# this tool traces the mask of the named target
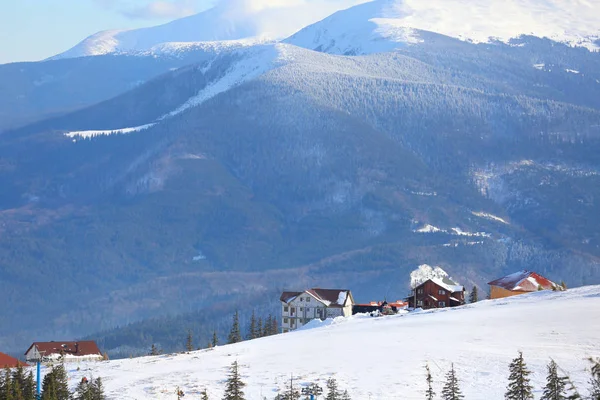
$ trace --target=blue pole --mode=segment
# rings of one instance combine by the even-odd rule
[[[36,392],[37,396],[36,397],[38,400],[41,399],[40,392],[40,377],[41,363],[38,359],[37,364],[37,375]]]
[[[311,400],[314,400],[314,394],[311,394],[310,397]]]

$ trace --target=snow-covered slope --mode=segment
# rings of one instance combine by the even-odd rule
[[[434,387],[439,394],[445,373],[454,362],[466,399],[502,399],[506,384],[509,362],[521,349],[532,372],[532,379],[538,398],[545,379],[547,362],[552,358],[569,374],[582,393],[586,395],[588,356],[600,356],[600,319],[591,317],[600,314],[600,286],[590,286],[562,292],[545,291],[497,301],[486,301],[458,308],[379,318],[359,316],[331,321],[316,328],[179,355],[169,355],[84,364],[69,366],[72,386],[84,376],[103,377],[109,399],[172,399],[178,385],[191,398],[196,398],[201,390],[206,388],[211,399],[221,399],[228,367],[235,359],[240,363],[247,399],[273,399],[277,389],[284,386],[292,373],[298,386],[316,382],[324,386],[326,379],[333,376],[338,380],[342,389],[348,389],[353,399],[392,400],[422,399],[425,391],[424,364],[429,363],[435,379]]]
[[[547,37],[556,41],[597,49],[600,36],[600,2],[581,0],[490,0],[485,2],[468,0],[376,0],[337,13],[299,32],[287,40],[289,43],[308,48],[336,54],[366,54],[393,50],[408,43],[414,43],[421,40],[418,30],[428,31],[473,42],[487,42],[493,39],[506,42],[521,35]]]
[[[189,43],[193,46],[200,42],[229,41],[234,40],[263,41],[271,39],[282,39],[315,22],[337,11],[367,0],[311,0],[299,2],[264,1],[248,0],[229,0],[219,2],[217,6],[198,14],[176,20],[160,26],[131,30],[112,30],[99,32],[87,38],[69,50],[52,58],[67,58],[114,53],[149,51],[158,52],[162,50],[169,52],[173,47],[164,44],[174,42],[177,49],[182,50],[182,43]]]

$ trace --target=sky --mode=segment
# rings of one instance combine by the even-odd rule
[[[156,25],[199,12],[213,6],[216,0],[1,0],[0,5],[0,64],[21,61],[38,61],[62,52],[72,47],[85,38],[101,30],[137,28]]]

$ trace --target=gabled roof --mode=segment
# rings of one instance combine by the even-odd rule
[[[0,352],[0,369],[8,367],[9,368],[15,368],[19,366],[28,367],[29,365],[19,360],[4,353]]]
[[[314,298],[328,307],[344,307],[345,304],[348,298],[354,303],[352,295],[350,290],[342,289],[328,289],[314,288],[304,291],[306,292],[295,292],[287,291],[282,293],[280,300],[285,303],[288,303],[292,301],[301,294],[306,293]]]
[[[53,341],[49,342],[34,342],[25,353],[26,355],[34,345],[43,356],[48,356],[54,354],[59,354],[63,353],[75,356],[101,355],[100,349],[94,341],[68,341],[58,342]]]
[[[540,275],[534,272],[524,270],[506,276],[488,283],[488,285],[497,286],[510,291],[520,291],[531,292],[538,291],[540,286],[545,290],[551,290],[553,286],[557,286],[555,283]]]
[[[283,292],[279,300],[285,303],[288,303],[294,299],[298,296],[304,292],[296,292],[286,291],[284,292]]]
[[[439,278],[430,278],[424,282],[419,285],[415,289],[419,288],[429,281],[433,282],[433,283],[451,293],[462,292],[464,291],[464,287],[456,283],[448,278],[444,278],[443,280]]]

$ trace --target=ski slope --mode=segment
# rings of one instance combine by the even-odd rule
[[[532,382],[535,386],[536,399],[540,397],[546,373],[545,367],[551,356],[565,372],[566,370],[584,395],[588,378],[586,357],[600,356],[600,286],[591,286],[560,292],[548,291],[454,308],[377,318],[358,316],[310,325],[316,328],[184,354],[158,356],[94,363],[73,364],[69,365],[70,382],[73,386],[84,376],[103,377],[109,399],[174,399],[175,387],[183,388],[187,398],[195,399],[203,388],[207,388],[210,399],[221,399],[229,364],[236,360],[241,364],[241,373],[246,384],[245,393],[248,400],[272,399],[293,373],[296,383],[318,382],[324,386],[326,379],[333,376],[338,380],[342,389],[348,389],[353,399],[406,400],[424,398],[424,365],[428,361],[434,375],[436,391],[440,394],[444,373],[454,362],[466,399],[503,400],[510,361],[521,349],[532,372]],[[182,332],[182,347],[186,333]]]

